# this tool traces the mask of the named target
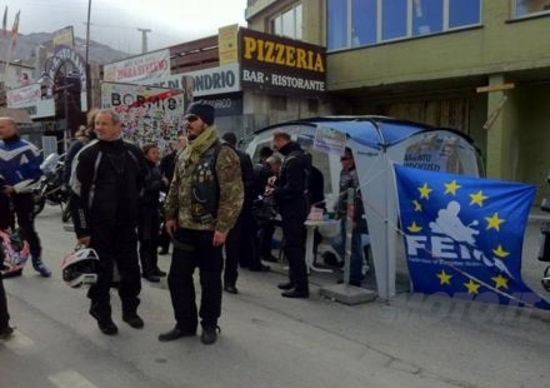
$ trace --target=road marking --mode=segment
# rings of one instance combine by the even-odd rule
[[[16,330],[9,339],[4,342],[5,346],[9,349],[13,351],[18,354],[21,354],[33,347],[35,344],[33,340],[26,336],[18,330]]]
[[[77,372],[73,370],[68,370],[47,377],[56,387],[62,388],[98,388],[83,376]]]

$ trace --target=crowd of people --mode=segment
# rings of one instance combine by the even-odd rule
[[[278,286],[286,298],[309,298],[308,273],[305,260],[306,232],[304,224],[312,206],[324,208],[323,174],[312,165],[311,156],[286,132],[274,132],[272,149],[266,146],[260,150],[258,163],[254,164],[249,156],[237,148],[238,138],[231,131],[220,137],[215,127],[215,112],[212,106],[199,102],[190,105],[185,114],[184,132],[173,145],[173,151],[161,159],[158,146],[150,143],[140,148],[122,139],[122,124],[118,115],[112,110],[93,110],[88,116],[87,126],[81,128],[67,153],[65,179],[71,193],[69,204],[79,246],[95,249],[99,258],[97,281],[88,289],[89,311],[103,334],[114,335],[119,331],[112,317],[110,293],[117,272],[117,287],[122,306],[122,320],[135,329],[143,328],[144,322],[138,313],[142,278],[154,283],[167,274],[158,268],[158,255],[167,253],[172,243],[172,259],[167,279],[175,318],[175,326],[158,336],[160,342],[196,335],[199,322],[202,327],[201,341],[206,345],[217,341],[223,291],[237,295],[238,267],[261,272],[271,270],[263,261],[277,261],[272,254],[272,243],[276,224],[282,228],[284,255],[289,264],[288,280]],[[48,277],[52,274],[41,260],[40,240],[33,225],[32,196],[28,190],[40,176],[40,154],[34,146],[18,136],[16,123],[10,118],[0,118],[0,186],[0,230],[14,230],[15,217],[25,239],[29,242],[33,266],[41,276]],[[355,213],[351,284],[361,285],[363,256],[358,239],[362,231],[362,208],[359,194]],[[347,150],[342,157],[341,195],[350,187],[359,190],[351,152]],[[12,333],[3,285],[0,280],[0,337],[7,337]],[[196,267],[199,271],[201,292],[200,306],[197,310],[193,277]],[[337,214],[344,216],[345,208],[341,200]],[[316,247],[322,238],[317,232]],[[342,220],[342,237],[346,223]],[[275,209],[280,216],[275,221]]]

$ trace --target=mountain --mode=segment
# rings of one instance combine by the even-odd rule
[[[18,34],[16,47],[11,57],[12,62],[19,59],[24,63],[31,65],[35,65],[36,48],[41,45],[46,46],[50,52],[52,49],[52,43],[53,33],[42,33],[33,33],[25,35]],[[129,56],[130,54],[116,50],[106,45],[90,40],[89,60],[98,64],[102,64],[111,63]],[[8,37],[5,37],[0,33],[0,47],[1,53],[0,58],[6,60],[6,49]],[[76,50],[83,56],[85,56],[85,39],[75,37],[75,41]]]

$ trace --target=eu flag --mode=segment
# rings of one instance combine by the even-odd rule
[[[529,212],[535,193],[535,186],[443,173],[438,173],[395,165],[395,169],[402,229],[405,235],[406,252],[409,271],[414,291],[430,294],[444,292],[451,296],[484,302],[536,307],[550,309],[550,304],[532,291],[521,278],[521,258],[524,233]]]

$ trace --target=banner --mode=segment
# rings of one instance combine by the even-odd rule
[[[127,140],[140,146],[147,144],[157,144],[162,154],[168,153],[170,144],[176,140],[178,134],[183,128],[184,100],[183,91],[153,87],[103,82],[101,86],[101,106],[105,109],[112,109],[121,116],[123,129],[123,137]]]
[[[68,26],[54,32],[52,40],[54,48],[55,47],[62,45],[70,47],[74,47],[74,31],[73,26]]]
[[[171,74],[170,57],[170,50],[162,50],[130,58],[104,66],[104,81],[132,83],[140,83],[151,82],[170,75]]]
[[[49,117],[55,115],[55,107],[53,99],[41,100],[41,89],[40,84],[32,84],[27,86],[6,91],[8,108],[19,109],[17,108],[25,109],[31,118],[36,118]]]
[[[395,165],[396,179],[402,229],[405,235],[406,252],[410,276],[414,291],[428,294],[445,293],[451,296],[483,302],[536,307],[550,309],[550,304],[532,291],[523,281],[521,275],[521,262],[523,239],[530,207],[535,194],[535,187],[530,185],[484,179],[444,173],[438,173]]]

